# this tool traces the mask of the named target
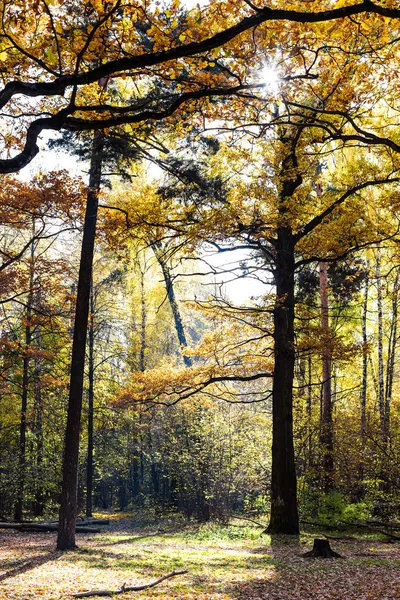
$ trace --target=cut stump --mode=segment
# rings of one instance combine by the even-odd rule
[[[324,539],[314,539],[313,549],[307,553],[303,554],[303,557],[312,558],[343,558],[341,555],[331,549],[330,545],[328,540]]]

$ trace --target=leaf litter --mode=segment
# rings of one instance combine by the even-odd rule
[[[400,544],[391,544],[371,539],[349,540],[335,540],[331,546],[346,559],[304,559],[301,554],[312,547],[312,535],[296,538],[259,536],[256,528],[237,529],[211,525],[167,526],[160,532],[155,524],[137,525],[133,519],[125,517],[112,521],[110,527],[101,534],[79,535],[77,552],[55,552],[56,535],[45,533],[26,534],[8,530],[0,532],[0,600],[65,599],[78,592],[100,589],[119,589],[123,584],[136,585],[148,583],[172,571],[188,569],[188,573],[163,582],[157,587],[139,592],[127,592],[116,596],[122,600],[178,599],[188,600],[400,600]]]

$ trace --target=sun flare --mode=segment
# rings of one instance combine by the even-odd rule
[[[280,80],[277,72],[273,66],[269,65],[265,65],[262,69],[260,78],[261,82],[265,84],[265,89],[270,92],[277,92],[279,87],[279,82]]]

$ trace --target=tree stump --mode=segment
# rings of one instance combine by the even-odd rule
[[[303,557],[316,558],[343,558],[341,555],[333,551],[330,546],[329,541],[325,539],[314,539],[313,549],[307,553],[303,554]]]

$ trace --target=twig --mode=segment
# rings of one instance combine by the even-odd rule
[[[97,590],[77,593],[75,594],[70,594],[75,598],[81,598],[95,596],[111,596],[119,594],[130,591],[141,591],[155,586],[167,579],[173,577],[184,574],[188,572],[186,569],[181,571],[174,571],[167,574],[161,577],[155,581],[150,583],[137,586],[128,586],[124,583],[120,589],[114,590]]]

